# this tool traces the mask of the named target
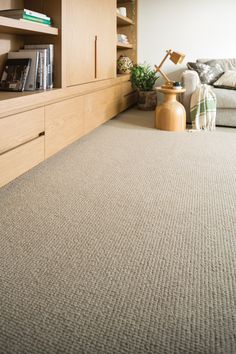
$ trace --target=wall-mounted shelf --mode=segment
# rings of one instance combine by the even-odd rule
[[[117,48],[119,48],[124,49],[122,48],[126,49],[124,48],[131,49],[133,48],[133,45],[132,44],[128,44],[122,43],[117,42]]]
[[[58,29],[56,28],[28,21],[28,22],[0,16],[0,33],[17,34],[23,34],[27,35],[32,34],[30,35],[45,34],[58,36]]]
[[[122,16],[123,15],[117,14],[117,26],[121,27],[131,25],[133,25],[133,21],[130,18]]]

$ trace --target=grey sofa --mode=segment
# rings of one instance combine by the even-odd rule
[[[214,88],[212,85],[212,88],[216,95],[217,101],[217,111],[216,124],[220,126],[225,126],[236,127],[236,90],[232,90],[219,88]],[[195,91],[196,87],[200,84],[200,80],[197,72],[192,70],[185,70],[182,75],[182,82],[187,91],[182,95],[181,100],[186,109],[187,115],[187,122],[190,123],[190,101],[192,93]],[[236,58],[234,59],[215,59],[221,66],[224,71],[231,70],[236,70]],[[198,59],[197,62],[201,63],[205,63],[211,59]]]

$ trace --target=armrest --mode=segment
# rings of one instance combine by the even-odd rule
[[[187,118],[187,122],[190,123],[190,103],[191,97],[193,93],[200,84],[201,83],[197,72],[192,70],[187,70],[183,72],[181,82],[182,80],[183,87],[185,87],[186,91],[186,92],[181,95],[181,101],[184,106],[186,110]]]

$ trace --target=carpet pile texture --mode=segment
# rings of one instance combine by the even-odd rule
[[[150,353],[165,354],[236,354],[236,129],[222,129],[209,133],[169,133],[153,129],[153,113],[142,113],[132,110],[106,124],[0,190],[0,354],[81,354],[121,354],[125,353],[140,354]]]

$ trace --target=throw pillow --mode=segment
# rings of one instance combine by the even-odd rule
[[[231,70],[227,70],[214,84],[214,87],[230,89],[236,90],[236,71]]]
[[[195,70],[198,74],[200,78],[201,82],[201,83],[211,85],[217,80],[220,78],[220,77],[224,72],[220,65],[218,64],[217,63],[214,67],[207,64],[199,63],[188,63],[187,66],[190,70]]]

